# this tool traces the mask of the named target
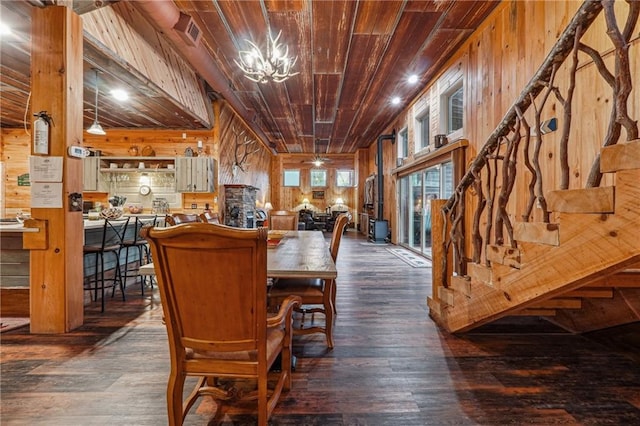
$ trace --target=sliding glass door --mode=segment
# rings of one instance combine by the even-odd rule
[[[453,192],[453,171],[451,162],[447,162],[411,174],[399,179],[398,191],[399,209],[399,231],[398,238],[399,244],[431,258],[431,218],[430,199],[449,198]]]

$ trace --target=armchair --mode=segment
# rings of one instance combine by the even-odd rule
[[[232,402],[239,399],[257,399],[257,425],[265,426],[283,391],[291,388],[291,328],[293,308],[299,304],[300,298],[290,297],[284,301],[276,316],[267,318],[267,232],[266,228],[242,229],[198,223],[188,223],[166,228],[143,228],[143,236],[150,242],[168,335],[171,361],[171,370],[167,388],[169,425],[181,425],[198,396],[209,395],[219,402]],[[235,378],[252,379],[257,382],[256,389],[246,395],[229,384],[224,388],[220,384]],[[282,361],[280,372],[274,372],[275,385],[270,392],[267,386],[268,372],[280,354]],[[187,376],[198,376],[197,385],[183,402],[183,387]],[[212,258],[225,267],[212,267]]]

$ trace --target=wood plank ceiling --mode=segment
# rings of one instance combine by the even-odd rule
[[[109,7],[134,19],[147,19],[156,29],[154,36],[167,38],[180,53],[187,50],[166,21],[179,12],[190,15],[203,34],[200,43],[208,56],[190,63],[204,81],[201,95],[209,100],[217,97],[226,99],[263,141],[276,152],[314,153],[319,145],[324,153],[351,153],[360,148],[369,146],[438,70],[452,53],[477,27],[500,1],[412,0],[270,0],[238,1],[162,0],[150,2],[97,2],[76,0],[73,5],[76,12],[88,15],[96,12],[96,6]],[[123,62],[106,54],[85,31],[84,65],[84,127],[88,127],[93,120],[96,79],[92,68],[99,68],[99,119],[104,128],[139,128],[202,129],[211,125],[183,108],[160,89],[158,84],[142,77]],[[0,61],[1,127],[22,127],[29,94],[30,11],[38,2],[11,1],[0,4],[0,19],[14,28],[15,36],[2,38]],[[281,39],[298,58],[294,70],[300,73],[281,83],[257,84],[245,78],[235,62],[239,50],[247,49],[247,39],[263,47],[269,30],[275,35],[282,30]],[[126,104],[116,102],[108,95],[108,89],[117,86],[127,88],[132,95]],[[415,73],[419,78],[416,84],[407,84],[407,77]],[[400,105],[392,105],[390,101],[395,95],[401,99]]]

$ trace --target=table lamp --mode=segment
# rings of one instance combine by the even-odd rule
[[[304,198],[302,201],[304,205],[304,209],[306,210],[307,209],[307,205],[309,202],[308,198]]]
[[[345,203],[344,202],[342,198],[337,198],[336,200],[336,204],[337,206],[341,206]]]
[[[274,208],[273,207],[271,203],[270,202],[266,202],[264,206],[265,211],[266,210],[270,210]]]

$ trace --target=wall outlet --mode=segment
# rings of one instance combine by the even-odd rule
[[[196,203],[192,203],[191,205],[191,209],[197,209],[198,207]]]

